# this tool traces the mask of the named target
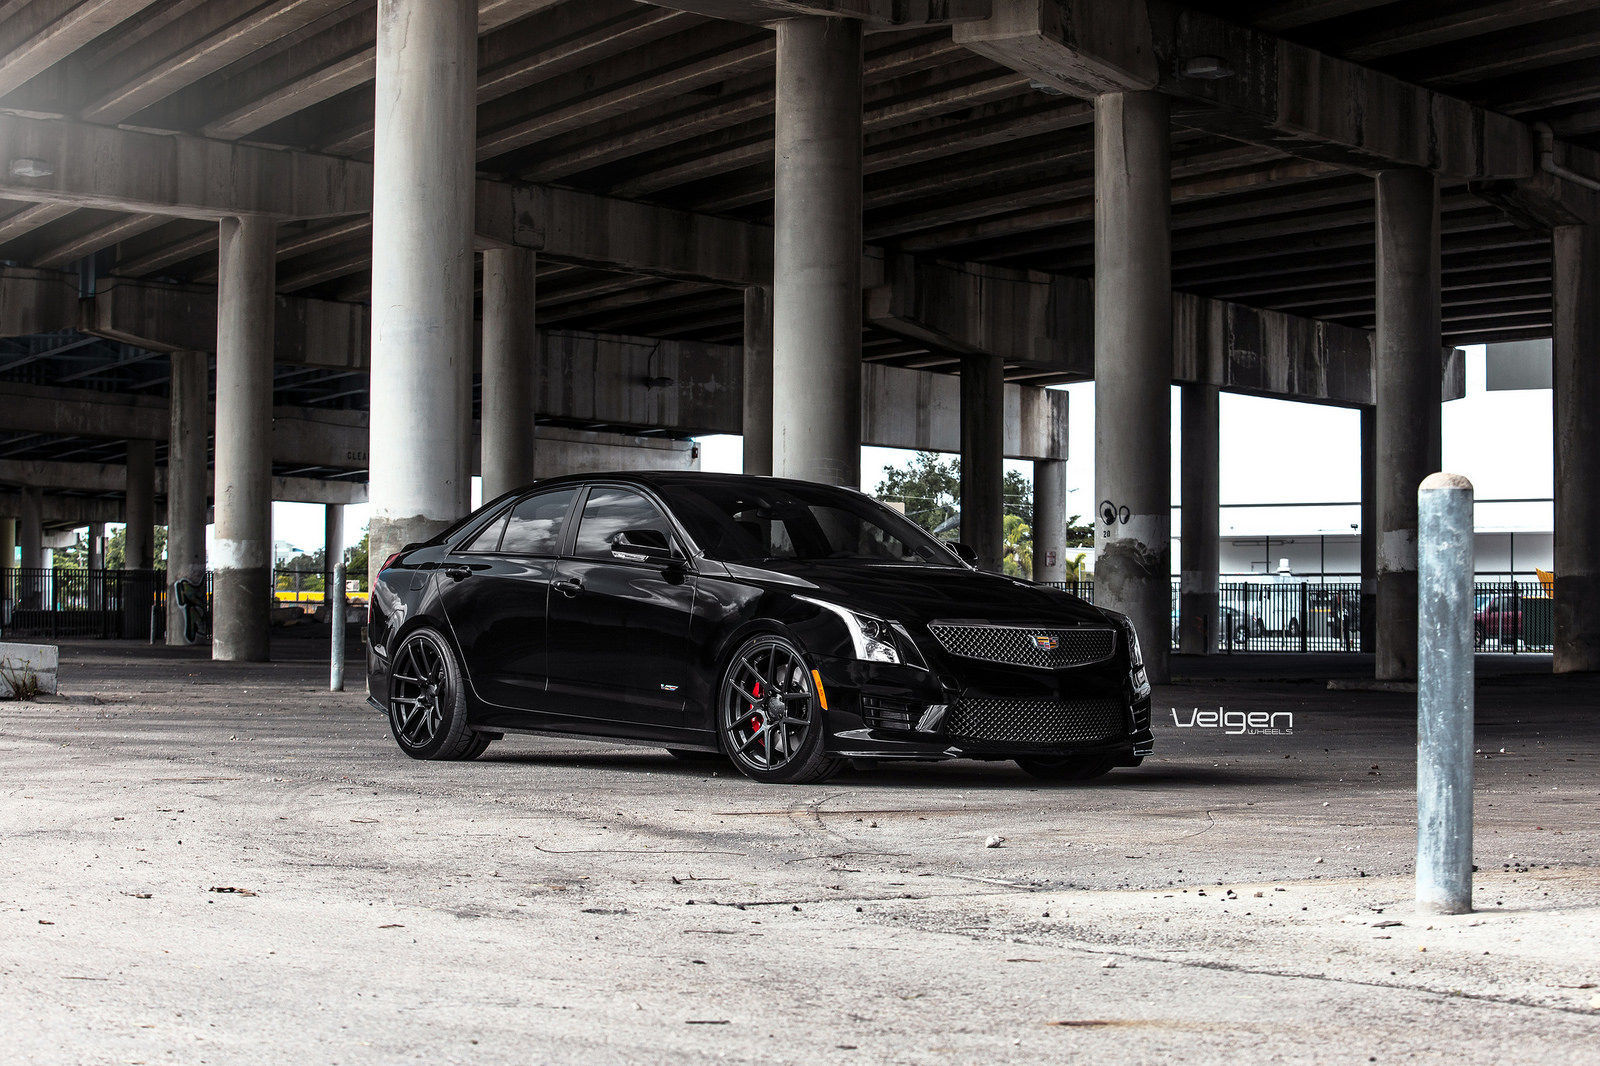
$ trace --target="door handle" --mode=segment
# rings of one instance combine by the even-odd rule
[[[447,576],[456,581],[460,581],[470,575],[471,571],[469,567],[460,565],[444,567],[444,572]]]
[[[566,579],[555,583],[554,587],[564,595],[569,598],[573,598],[581,592],[583,587],[581,581],[574,579]]]

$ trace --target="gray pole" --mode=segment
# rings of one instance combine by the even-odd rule
[[[331,654],[330,691],[339,692],[344,690],[344,667],[346,636],[345,566],[342,561],[334,567],[334,585],[329,598],[332,639]]]
[[[1215,651],[1218,643],[1220,545],[1219,540],[1219,389],[1215,385],[1192,383],[1181,385],[1181,466],[1180,470],[1181,516],[1179,618],[1179,651],[1184,654],[1208,655]]]
[[[1459,475],[1435,472],[1423,481],[1418,492],[1419,532],[1418,555],[1418,823],[1416,885],[1418,911],[1425,913],[1453,914],[1471,911],[1473,746],[1474,740],[1473,557],[1473,489],[1470,481]]]
[[[536,257],[531,250],[493,248],[483,252],[481,449],[482,498],[485,502],[534,481],[536,443],[535,414],[537,407],[539,343],[535,322]]]
[[[154,567],[154,499],[155,477],[154,442],[149,440],[128,440],[126,447],[127,470],[126,499],[125,553],[123,570],[148,570]]]
[[[961,539],[976,551],[979,568],[998,573],[1003,571],[1005,501],[1004,496],[1004,367],[999,357],[971,356],[963,358],[960,377],[960,445]]]
[[[772,291],[769,286],[752,285],[746,288],[744,294],[744,369],[742,427],[743,441],[743,473],[769,476],[773,473],[773,386],[773,346]]]
[[[1554,561],[1555,582],[1553,668],[1556,673],[1600,670],[1600,499],[1592,488],[1600,474],[1600,431],[1593,416],[1600,399],[1600,373],[1594,362],[1600,339],[1600,224],[1558,226],[1552,231],[1553,267]]]
[[[167,464],[167,608],[166,642],[177,647],[186,644],[182,606],[174,592],[174,583],[183,579],[203,586],[206,564],[206,525],[209,484],[207,442],[212,423],[210,411],[209,355],[198,350],[171,353],[170,430]]]
[[[1034,580],[1042,582],[1065,582],[1068,551],[1065,543],[1066,511],[1066,461],[1058,459],[1036,459],[1033,463],[1033,502]]]

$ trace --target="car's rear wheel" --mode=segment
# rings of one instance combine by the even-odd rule
[[[1112,758],[1079,756],[1053,759],[1037,758],[1024,758],[1016,760],[1020,768],[1031,776],[1045,781],[1060,782],[1086,781],[1100,777],[1109,772],[1117,764]]]
[[[798,647],[782,635],[764,634],[745,641],[733,655],[719,687],[718,734],[724,751],[742,773],[756,780],[771,783],[807,783],[820,781],[836,772],[841,762],[825,754],[823,710],[812,671]]]
[[[392,734],[403,752],[418,760],[467,760],[479,757],[495,736],[469,729],[462,671],[451,646],[441,633],[428,628],[419,628],[407,636],[396,651],[390,671],[389,720]]]

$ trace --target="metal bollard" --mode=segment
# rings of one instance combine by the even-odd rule
[[[344,690],[344,678],[346,626],[345,567],[342,562],[334,567],[334,588],[327,593],[332,633],[330,690],[338,693]]]
[[[1417,908],[1420,913],[1457,914],[1472,910],[1472,810],[1474,719],[1473,576],[1473,487],[1465,477],[1437,472],[1423,481],[1419,489],[1418,590],[1418,827],[1416,873]]]

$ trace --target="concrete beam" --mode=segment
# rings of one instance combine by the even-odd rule
[[[0,484],[22,485],[56,491],[123,493],[127,491],[127,469],[126,465],[76,462],[0,459]],[[358,504],[367,502],[366,483],[298,477],[273,477],[272,482],[273,501],[331,504]],[[154,473],[155,493],[164,498],[168,490],[168,469],[160,466]],[[215,472],[207,470],[208,497]]]
[[[152,4],[156,0],[33,0],[4,23],[4,34],[0,36],[0,97],[7,95],[93,39]]]
[[[990,18],[955,25],[953,39],[980,54],[1071,95],[1088,98],[1104,93],[1155,89],[1176,99],[1172,122],[1302,157],[1367,170],[1413,165],[1454,181],[1532,176],[1537,167],[1533,131],[1520,121],[1167,0],[994,0]],[[1216,58],[1229,76],[1198,77],[1185,73],[1185,64],[1196,57]]]
[[[986,17],[990,11],[990,0],[647,0],[655,5],[720,20],[766,25],[778,20],[808,15],[836,16],[861,21],[868,30],[900,29],[947,25]]]
[[[93,499],[84,497],[44,494],[38,497],[42,523],[48,529],[72,528],[97,523],[122,523],[125,518],[125,504],[122,498]],[[0,513],[19,514],[23,506],[23,495],[22,491],[0,488]],[[165,524],[165,506],[158,505],[156,509],[156,521]]]
[[[961,453],[960,377],[866,363],[862,369],[861,441],[862,445]],[[1014,459],[1066,459],[1068,396],[1062,391],[1009,384],[1004,387],[1004,456]]]

